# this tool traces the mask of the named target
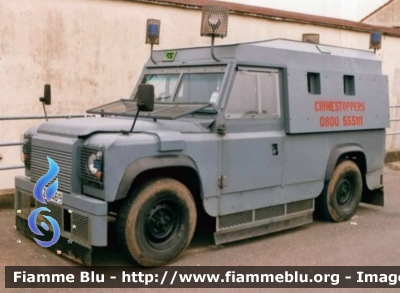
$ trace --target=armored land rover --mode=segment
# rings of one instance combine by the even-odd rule
[[[61,238],[51,247],[64,255],[90,265],[93,247],[107,247],[108,218],[115,217],[119,242],[138,263],[145,266],[163,265],[176,259],[189,245],[197,225],[206,225],[198,215],[204,214],[215,219],[214,240],[219,244],[312,223],[314,211],[324,220],[336,222],[345,221],[353,216],[360,202],[383,205],[383,173],[385,146],[385,128],[389,126],[388,79],[381,73],[381,63],[373,52],[280,39],[211,47],[201,47],[152,52],[130,97],[87,111],[102,117],[46,122],[25,132],[25,175],[15,178],[15,194],[16,224],[19,230],[27,235],[34,236],[28,228],[27,219],[32,210],[44,204],[31,200],[35,182],[48,171],[48,156],[58,164],[58,192],[46,205],[60,226]]]

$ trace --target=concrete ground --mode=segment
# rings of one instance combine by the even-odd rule
[[[385,208],[370,206],[362,204],[355,215],[350,221],[342,223],[326,223],[317,221],[309,225],[283,232],[220,246],[214,246],[212,234],[197,234],[190,248],[174,265],[185,266],[242,266],[384,266],[400,266],[400,195],[399,191],[400,171],[400,163],[391,163],[386,165],[384,174],[385,192]],[[0,207],[0,221],[1,225],[0,242],[0,292],[51,292],[51,289],[4,289],[4,266],[48,266],[52,265],[61,266],[78,265],[52,252],[37,245],[34,241],[20,235],[14,227],[14,210]],[[97,265],[135,265],[135,263],[119,253],[115,245],[101,251]],[[324,289],[323,292],[382,292],[384,289]],[[321,292],[321,289],[269,289],[269,292]],[[144,291],[149,292],[187,292],[187,289],[132,289],[136,292]],[[127,289],[81,289],[80,292],[125,292]],[[237,289],[236,292],[260,292],[266,289]],[[231,289],[204,289],[208,292],[231,292]],[[78,289],[55,289],[59,292],[72,292]],[[189,289],[194,293],[203,289]],[[398,292],[398,289],[385,289],[389,291]],[[18,238],[21,242],[17,243]]]

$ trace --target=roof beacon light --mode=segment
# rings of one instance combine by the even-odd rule
[[[372,31],[370,35],[370,44],[369,49],[374,49],[374,53],[376,53],[376,50],[382,49],[381,48],[382,32],[377,30],[373,31]]]
[[[201,36],[206,36],[212,38],[211,51],[212,56],[214,60],[219,61],[214,54],[214,41],[215,37],[219,37],[223,38],[227,36],[227,32],[229,11],[226,7],[215,5],[209,5],[207,6],[203,6],[202,15],[201,32]]]
[[[158,45],[159,44],[160,36],[160,28],[161,24],[160,20],[154,19],[148,19],[147,21],[146,40],[146,44],[151,44],[151,53],[150,58],[155,65],[156,63],[153,58],[153,46],[154,44]]]

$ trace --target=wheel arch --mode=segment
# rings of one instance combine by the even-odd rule
[[[198,168],[195,162],[190,157],[182,155],[173,156],[169,155],[170,156],[158,156],[142,158],[130,164],[126,170],[119,185],[115,200],[117,201],[126,198],[135,186],[140,185],[148,179],[156,177],[169,177],[177,180],[186,185],[192,193],[197,205],[203,197],[203,188]]]
[[[332,177],[334,171],[337,165],[343,160],[348,159],[354,162],[359,168],[362,175],[363,180],[363,184],[365,187],[366,181],[365,177],[367,170],[367,166],[366,157],[364,152],[361,146],[357,144],[342,144],[344,145],[339,145],[332,149],[328,159],[326,171],[325,176],[325,181],[329,181]]]

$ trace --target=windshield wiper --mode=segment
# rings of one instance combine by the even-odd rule
[[[166,95],[168,96],[159,97],[155,99],[155,100],[159,101],[164,99],[168,99],[172,97],[172,95]]]

